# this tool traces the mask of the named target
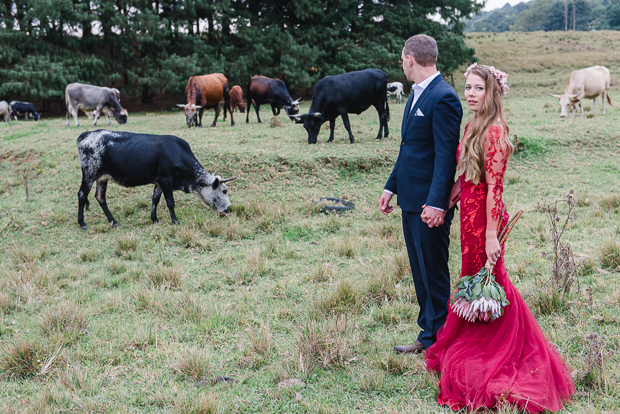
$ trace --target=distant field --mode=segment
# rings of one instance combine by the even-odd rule
[[[0,286],[0,413],[77,413],[448,413],[436,404],[438,378],[426,373],[420,356],[394,357],[392,345],[412,342],[417,334],[417,307],[400,227],[400,210],[387,219],[378,212],[377,201],[397,155],[403,108],[391,102],[390,138],[375,143],[379,122],[375,110],[350,118],[357,143],[350,146],[342,123],[338,120],[335,143],[327,145],[328,130],[321,131],[318,145],[308,146],[303,128],[280,116],[282,127],[269,127],[270,111],[263,106],[263,124],[235,112],[236,126],[220,121],[216,128],[187,129],[183,113],[131,114],[125,127],[114,123],[109,129],[175,135],[187,140],[206,169],[239,178],[228,187],[233,213],[221,219],[194,196],[175,192],[180,227],[171,225],[165,203],[160,203],[160,225],[150,224],[151,187],[126,189],[110,184],[107,203],[121,227],[112,229],[91,192],[91,205],[84,218],[91,229],[82,232],[77,224],[77,196],[81,175],[75,144],[80,132],[96,129],[81,115],[82,127],[64,127],[64,117],[9,125],[0,122]],[[525,148],[511,159],[506,179],[505,200],[510,212],[525,211],[507,243],[507,269],[546,333],[574,368],[578,394],[566,413],[617,413],[620,405],[620,285],[620,109],[608,108],[608,113],[560,120],[558,102],[544,93],[562,93],[569,70],[601,63],[612,71],[612,102],[620,107],[620,34],[616,32],[577,33],[469,34],[466,42],[476,48],[480,61],[507,71],[511,88],[505,102],[512,135],[517,135]],[[536,205],[564,199],[572,188],[577,200],[576,217],[564,235],[580,264],[580,293],[575,286],[567,299],[551,287],[550,241],[546,218]],[[584,375],[592,348],[586,334],[605,335],[605,351],[617,350],[598,368]],[[338,197],[355,202],[355,211],[339,215],[321,213],[314,201],[321,197]],[[452,227],[450,266],[454,281],[460,272],[459,220]],[[278,389],[280,381],[293,378],[305,383]],[[453,74],[460,94],[463,70]],[[206,112],[203,124],[210,125],[214,113]],[[234,383],[215,379],[221,376],[235,379]],[[27,174],[29,202],[23,184]]]

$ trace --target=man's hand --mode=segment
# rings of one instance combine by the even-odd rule
[[[393,207],[389,205],[390,201],[391,200],[393,195],[388,193],[384,191],[381,196],[379,200],[379,207],[381,212],[386,216],[394,210],[394,208]]]
[[[423,222],[427,224],[430,228],[437,227],[441,226],[444,222],[444,218],[446,211],[437,210],[437,209],[424,205],[423,207],[423,211],[421,214],[421,218]]]

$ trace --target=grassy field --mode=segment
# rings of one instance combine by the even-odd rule
[[[236,114],[237,127],[221,121],[216,128],[186,129],[182,113],[131,114],[127,126],[111,125],[114,130],[174,134],[188,141],[206,169],[239,178],[228,187],[233,212],[222,219],[192,195],[175,193],[180,226],[171,225],[165,203],[160,203],[160,225],[150,224],[150,187],[126,189],[111,184],[107,201],[121,228],[111,228],[91,192],[91,209],[84,214],[90,230],[82,232],[77,224],[77,196],[81,175],[75,144],[78,134],[93,127],[66,128],[60,118],[0,125],[0,411],[4,413],[250,413],[435,413],[451,411],[436,405],[438,377],[426,373],[421,356],[393,356],[392,345],[412,342],[417,334],[417,306],[400,227],[400,210],[386,218],[378,212],[377,201],[399,150],[400,123],[405,105],[391,104],[390,138],[375,143],[379,122],[374,110],[350,118],[357,143],[351,146],[341,122],[337,123],[335,144],[326,145],[328,131],[322,130],[318,145],[308,146],[304,129],[281,117],[282,126],[270,127],[267,107],[263,109],[265,124],[244,123],[245,115]],[[525,211],[507,243],[507,269],[548,336],[573,367],[578,393],[566,413],[618,413],[620,404],[620,353],[620,313],[620,110],[611,107],[606,115],[559,119],[559,103],[544,93],[561,93],[570,70],[597,64],[607,65],[612,73],[612,101],[619,106],[620,32],[588,33],[471,34],[466,41],[476,48],[480,61],[508,71],[511,89],[505,100],[509,128],[525,147],[509,163],[504,196],[510,212]],[[570,190],[575,190],[576,214],[562,238],[571,245],[578,263],[580,290],[574,285],[569,296],[560,295],[552,283],[549,225],[538,205],[565,199]],[[338,197],[355,202],[355,210],[341,215],[323,214],[313,201],[321,197]],[[459,220],[453,224],[450,266],[454,281],[460,270]],[[463,84],[461,72],[454,74],[459,94]],[[562,201],[558,204],[562,218],[567,209]],[[208,112],[203,123],[210,125],[213,114]]]

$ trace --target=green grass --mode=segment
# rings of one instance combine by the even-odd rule
[[[357,144],[351,145],[339,119],[334,144],[327,145],[328,131],[322,130],[318,145],[308,146],[304,129],[282,117],[282,126],[271,128],[265,107],[263,125],[236,113],[237,126],[219,122],[217,128],[187,129],[182,113],[131,114],[127,126],[112,125],[111,130],[173,134],[187,140],[203,166],[226,177],[239,177],[228,186],[233,212],[222,219],[191,194],[175,193],[180,226],[171,225],[165,202],[160,204],[160,225],[150,224],[150,187],[125,189],[113,184],[108,187],[108,206],[122,227],[111,228],[91,192],[91,209],[84,214],[90,230],[82,232],[77,224],[77,194],[81,177],[75,144],[78,134],[94,127],[66,128],[62,118],[0,126],[0,282],[0,412],[106,412],[123,413],[248,412],[327,413],[360,412],[426,413],[449,412],[436,406],[437,377],[426,373],[420,356],[394,357],[391,346],[412,342],[418,333],[415,294],[407,263],[398,210],[387,219],[378,212],[377,202],[399,150],[400,119],[405,105],[391,104],[390,139],[375,142],[379,119],[373,110],[350,117]],[[510,211],[526,210],[507,243],[507,270],[544,330],[576,372],[577,395],[566,411],[577,413],[614,412],[620,404],[620,352],[609,358],[602,373],[597,371],[583,378],[590,333],[606,336],[609,347],[618,349],[620,310],[616,242],[620,236],[620,214],[617,199],[620,163],[620,111],[610,107],[607,115],[560,120],[557,101],[544,93],[560,93],[571,68],[607,63],[612,71],[612,101],[619,103],[617,64],[618,33],[471,34],[466,42],[475,46],[481,61],[508,71],[511,90],[504,100],[512,135],[518,135],[525,148],[510,161],[504,196]],[[583,264],[580,293],[559,299],[546,284],[551,276],[547,222],[536,204],[564,198],[570,189],[575,189],[577,218],[564,235]],[[346,198],[356,203],[353,211],[338,215],[321,213],[312,201],[322,197]],[[453,224],[450,267],[454,281],[460,272],[459,225]],[[277,383],[294,377],[306,385],[280,389]],[[22,173],[28,172],[30,202],[26,200]],[[587,45],[573,52],[560,37],[573,44]],[[463,83],[461,70],[454,75],[460,93]],[[237,382],[215,381],[219,376],[233,377]],[[214,113],[208,111],[203,122],[209,125]]]

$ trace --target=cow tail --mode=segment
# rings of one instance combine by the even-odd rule
[[[611,101],[611,98],[609,92],[609,90],[607,90],[607,95],[606,93],[607,99],[607,100],[610,106],[614,106],[613,105]]]
[[[385,107],[386,111],[387,121],[388,123],[390,120],[390,114],[389,107],[389,103],[386,97],[385,102]]]
[[[229,89],[227,84],[224,84],[223,91],[225,103],[225,111],[228,110],[232,113],[231,103],[230,98],[230,94]]]

